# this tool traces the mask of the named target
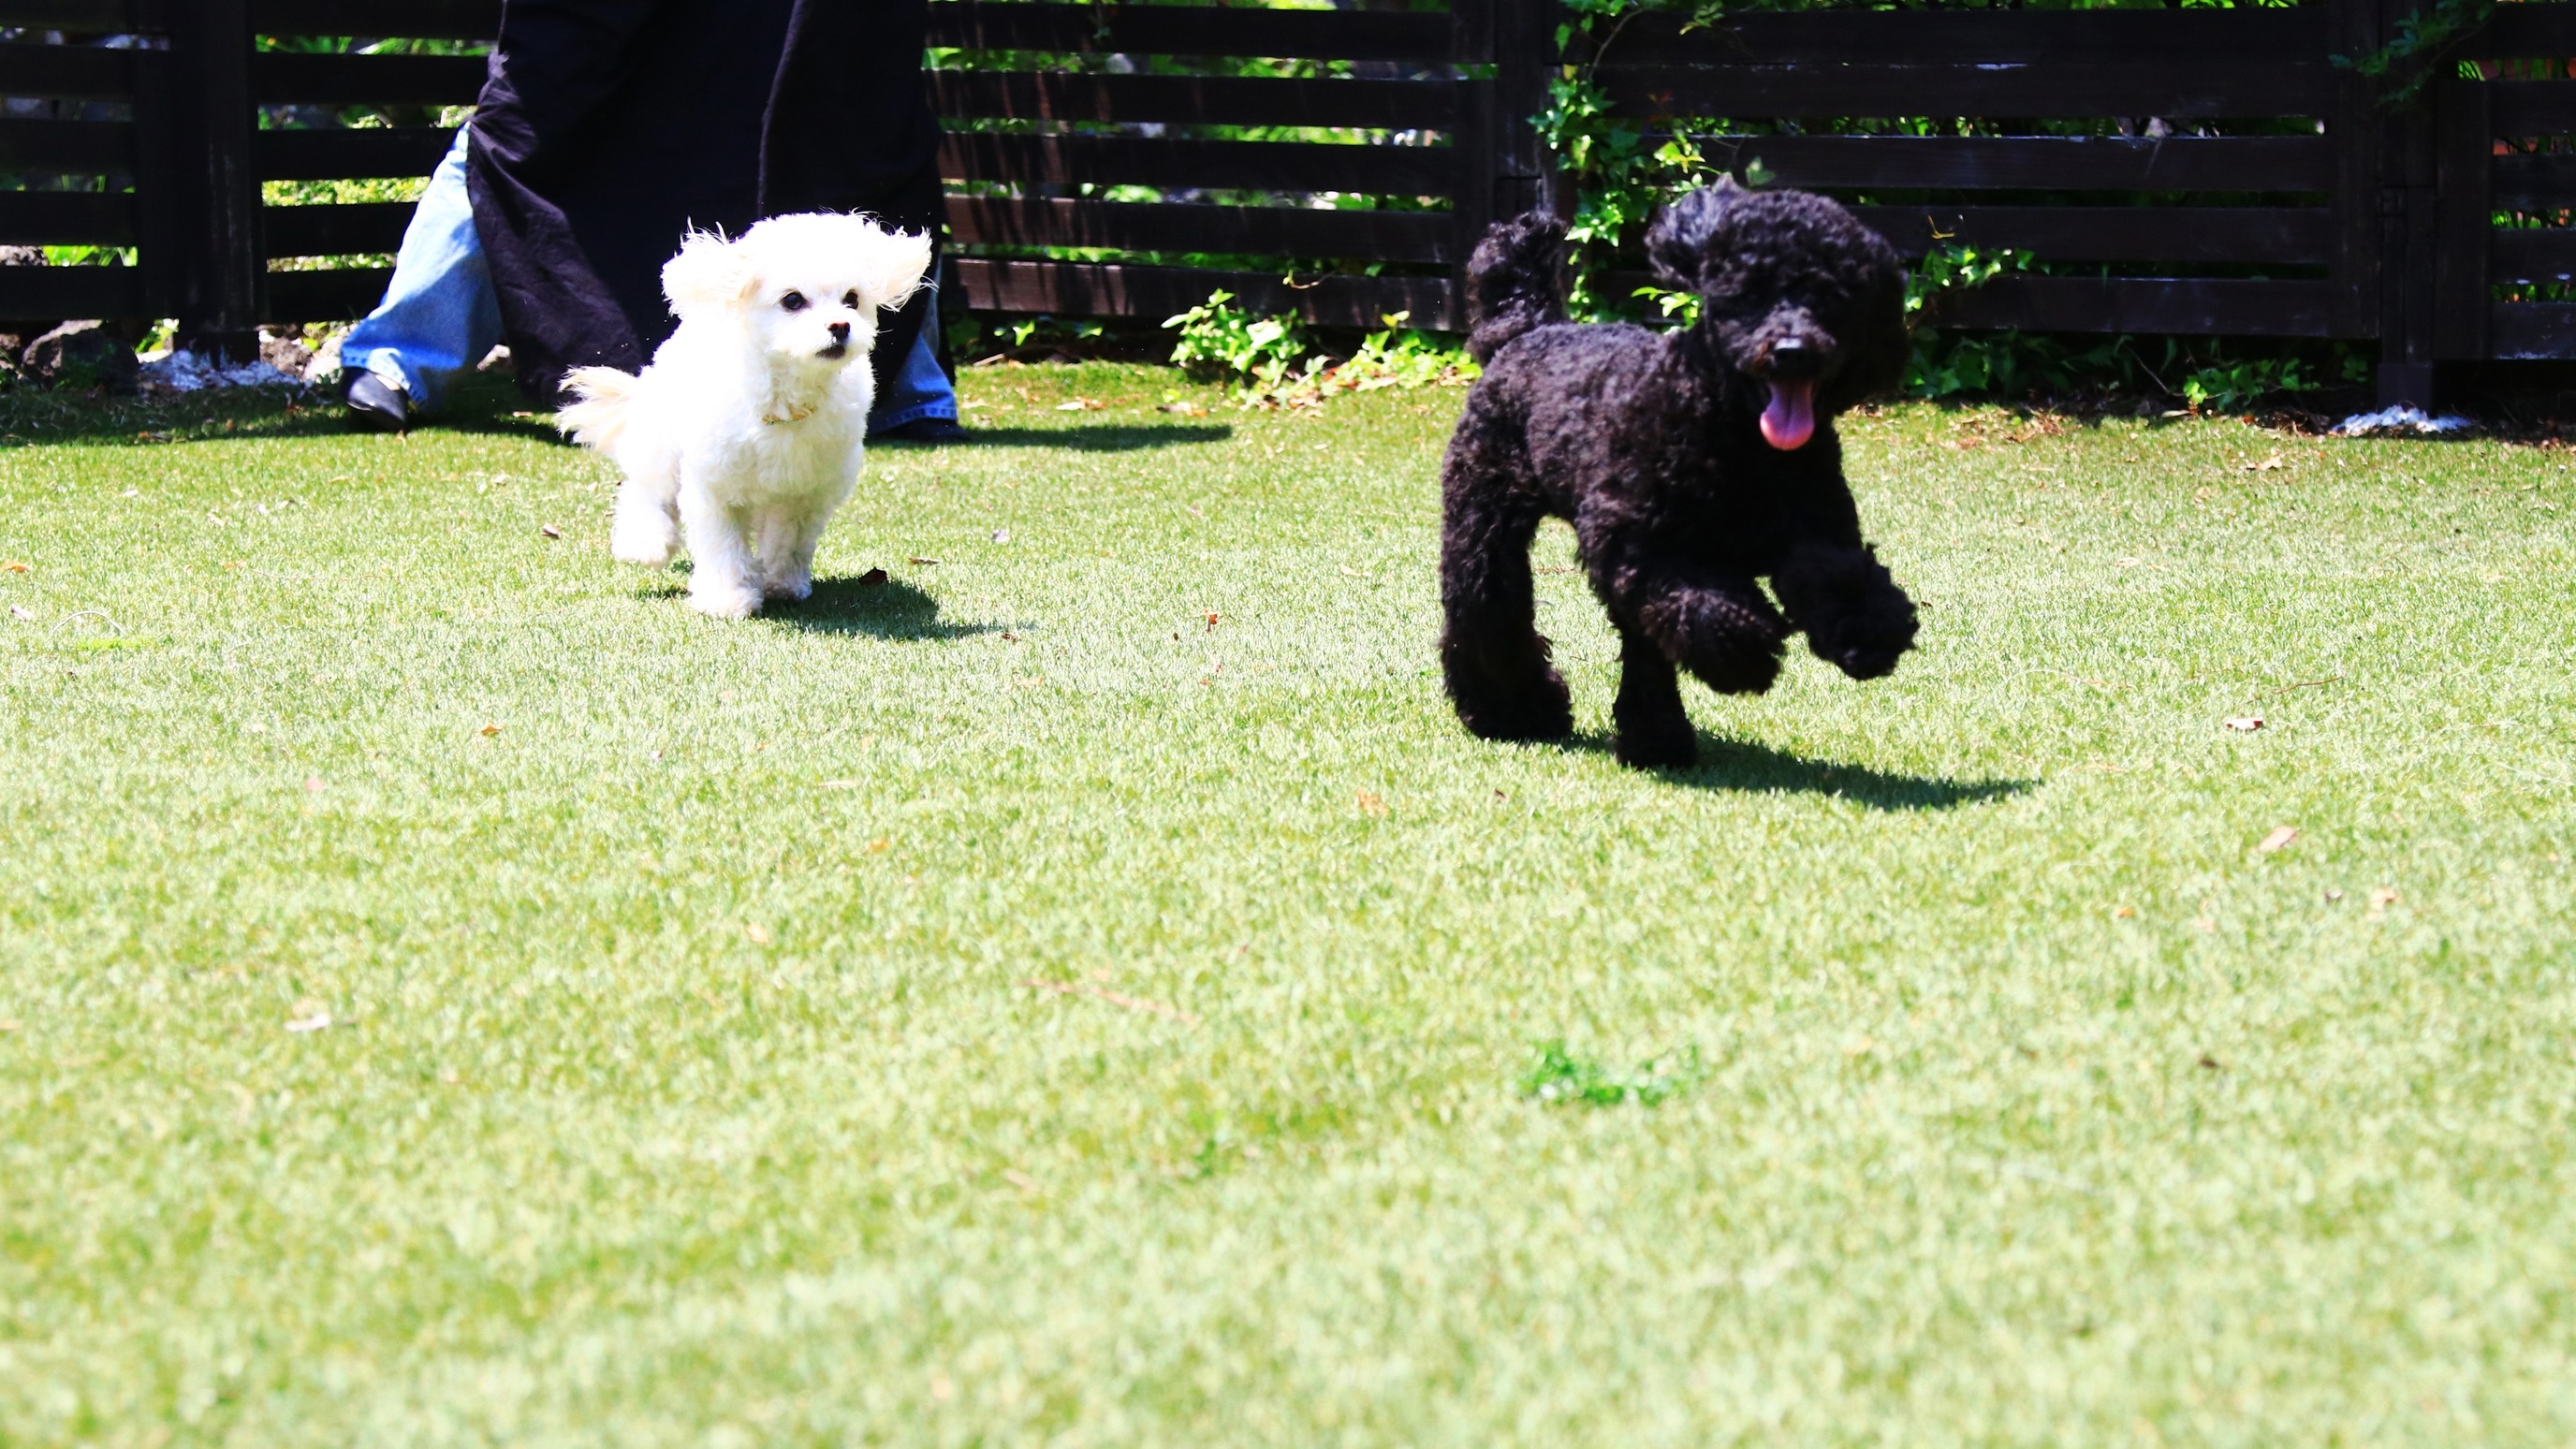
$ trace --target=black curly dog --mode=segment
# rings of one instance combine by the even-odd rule
[[[1469,262],[1470,353],[1486,365],[1444,459],[1443,662],[1447,687],[1464,725],[1484,739],[1561,739],[1573,730],[1567,690],[1534,623],[1529,543],[1544,516],[1573,524],[1581,559],[1622,640],[1622,677],[1614,708],[1616,758],[1635,767],[1689,765],[1698,747],[1675,681],[1678,665],[1721,693],[1762,693],[1773,683],[1787,634],[1803,630],[1813,651],[1857,680],[1885,676],[1916,637],[1916,610],[1862,538],[1831,418],[1899,380],[1905,355],[1902,270],[1893,249],[1831,200],[1796,192],[1750,192],[1724,181],[1678,200],[1651,227],[1646,250],[1661,282],[1699,297],[1698,324],[1663,334],[1635,325],[1568,325],[1555,287],[1564,226],[1539,213],[1494,226]],[[1777,609],[1755,581],[1768,576]]]

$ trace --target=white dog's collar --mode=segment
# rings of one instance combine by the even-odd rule
[[[764,424],[771,425],[799,422],[813,415],[816,409],[811,406],[791,407],[785,417],[764,413],[761,420]]]

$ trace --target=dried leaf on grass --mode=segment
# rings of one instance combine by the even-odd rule
[[[2222,722],[2225,728],[2232,731],[2245,732],[2257,731],[2266,727],[2266,720],[2260,715],[2227,718]]]
[[[35,617],[34,611],[22,605],[12,605],[9,611],[12,617],[24,621],[32,621]]]
[[[1125,994],[1088,982],[1053,981],[1033,978],[1020,983],[1027,988],[1058,994],[1089,997],[1127,1010],[1159,1016],[1188,1025],[1196,1025],[1201,1020],[1197,1015],[1167,1004]]]
[[[773,944],[773,937],[770,931],[760,924],[752,923],[745,926],[745,934],[755,945],[766,946]]]
[[[496,736],[502,732],[503,727],[496,723],[487,722],[477,731],[480,735],[487,738]]]
[[[1105,403],[1097,398],[1077,397],[1055,406],[1055,410],[1069,412],[1100,410],[1106,407]]]
[[[541,535],[548,539],[558,539],[562,537],[561,531],[556,525],[550,524],[541,525]]]
[[[862,587],[879,587],[888,583],[890,576],[882,567],[872,567],[860,576],[856,582]]]
[[[1373,818],[1386,816],[1388,807],[1382,796],[1376,792],[1366,791],[1358,791],[1356,797],[1357,807],[1362,814]]]
[[[2273,829],[2255,846],[2258,852],[2268,854],[2277,852],[2296,840],[2300,833],[2296,826],[2282,825]]]
[[[0,569],[9,572],[22,574],[31,572],[32,566],[21,560],[12,559],[0,562]]]
[[[291,1033],[308,1033],[326,1029],[334,1024],[334,1019],[327,1007],[308,1002],[299,1004],[295,1009],[296,1014],[285,1023],[285,1029]]]
[[[2369,894],[2368,899],[2369,906],[2368,914],[2374,917],[2383,915],[2388,907],[2399,902],[2402,898],[2397,889],[2386,887],[2374,888]]]

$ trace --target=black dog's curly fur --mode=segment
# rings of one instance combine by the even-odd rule
[[[1614,708],[1616,757],[1637,766],[1686,765],[1697,753],[1674,673],[1679,665],[1719,692],[1760,693],[1772,684],[1787,634],[1803,630],[1813,651],[1857,680],[1887,675],[1916,636],[1916,609],[1862,539],[1831,418],[1898,380],[1905,356],[1902,271],[1892,248],[1832,201],[1798,192],[1752,193],[1725,183],[1688,194],[1655,221],[1646,248],[1661,281],[1700,297],[1700,321],[1681,331],[1565,323],[1556,285],[1563,225],[1537,214],[1496,225],[1470,258],[1471,353],[1486,364],[1444,460],[1443,667],[1450,696],[1468,729],[1488,739],[1556,739],[1572,732],[1568,693],[1534,624],[1529,542],[1544,516],[1568,519],[1592,583],[1622,639],[1622,677]],[[1812,397],[1813,434],[1801,447],[1773,447],[1760,423],[1776,392]],[[1777,608],[1756,584],[1767,575]]]

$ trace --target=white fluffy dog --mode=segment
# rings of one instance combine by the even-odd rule
[[[849,494],[859,474],[873,386],[868,360],[880,308],[899,306],[920,286],[931,255],[928,237],[890,233],[866,216],[818,213],[764,219],[736,239],[694,234],[662,271],[663,286],[680,326],[639,376],[603,366],[572,370],[564,386],[577,400],[559,413],[558,427],[613,459],[626,474],[615,507],[610,550],[617,560],[649,567],[667,566],[683,538],[693,562],[689,602],[702,613],[725,618],[745,618],[771,599],[801,600],[810,596],[812,555],[830,516]]]

